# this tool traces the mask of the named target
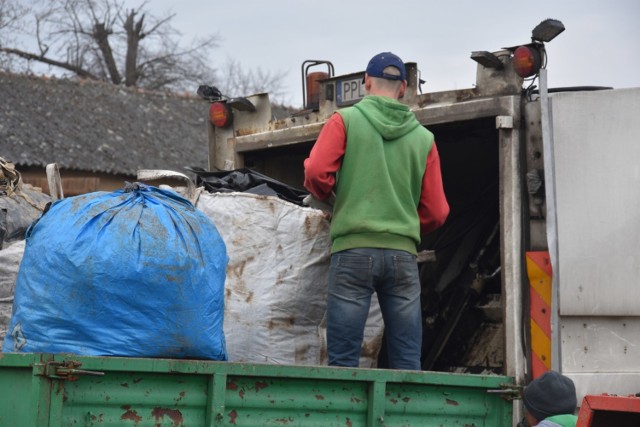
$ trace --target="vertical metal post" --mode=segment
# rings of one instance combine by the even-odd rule
[[[50,380],[51,387],[49,417],[49,423],[45,426],[62,426],[63,424],[64,410],[66,398],[65,397],[65,380],[61,379],[52,379]]]
[[[369,385],[368,406],[367,427],[377,427],[384,426],[386,383],[383,381],[372,381]]]
[[[209,377],[207,401],[206,425],[210,427],[221,426],[225,425],[224,421],[226,390],[227,374],[223,373],[215,373]]]
[[[515,96],[506,98],[504,107],[509,116],[519,118],[512,123],[512,127],[500,125],[505,119],[497,119],[496,125],[499,129],[500,159],[500,194],[501,258],[504,306],[505,350],[506,374],[515,378],[519,384],[524,380],[524,353],[522,349],[522,286],[522,214],[522,184],[520,160],[521,156],[521,150],[519,126],[520,109],[520,98]]]
[[[215,129],[208,118],[206,122],[207,124],[208,146],[208,170],[212,171],[216,170],[216,140]]]
[[[34,409],[29,416],[33,426],[50,426],[50,407],[52,396],[51,392],[52,390],[51,379],[41,376],[33,375],[32,379],[31,392],[30,398],[32,403],[31,406]],[[62,401],[62,396],[60,396],[60,401]]]
[[[551,369],[560,371],[560,356],[559,299],[559,278],[557,212],[555,180],[555,159],[554,154],[552,108],[548,95],[547,78],[547,69],[541,69],[539,77],[540,87],[541,122],[544,159],[544,176],[546,199],[546,216],[548,248],[551,260],[552,270],[552,295],[551,318]]]
[[[502,289],[504,313],[503,317],[505,338],[505,373],[514,378],[518,384],[522,384],[525,378],[525,357],[522,344],[522,288],[523,272],[522,201],[521,144],[520,137],[521,97],[511,96],[503,99],[503,115],[496,117],[496,126],[499,130],[500,198],[501,260]],[[519,421],[520,413],[520,406],[514,404],[513,421]]]
[[[64,198],[63,189],[60,175],[58,166],[55,162],[46,166],[46,172],[49,189],[49,193],[53,201],[59,200]]]

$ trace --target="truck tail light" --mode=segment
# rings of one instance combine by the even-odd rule
[[[211,123],[216,127],[221,128],[225,127],[230,126],[233,120],[233,116],[231,108],[224,102],[215,102],[210,105],[209,118]]]
[[[538,73],[542,65],[542,54],[541,50],[542,48],[536,45],[524,45],[516,48],[513,54],[513,64],[516,74],[524,78],[532,76]]]

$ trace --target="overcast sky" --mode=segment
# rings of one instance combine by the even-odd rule
[[[529,42],[532,28],[546,18],[561,20],[567,29],[547,45],[549,87],[584,86],[640,87],[640,0],[539,0],[535,1],[505,0],[453,0],[445,1],[423,0],[334,0],[312,1],[276,0],[231,0],[227,1],[201,0],[150,0],[147,5],[157,16],[172,10],[176,15],[171,24],[183,33],[184,40],[216,33],[221,36],[221,43],[211,59],[212,65],[221,64],[229,57],[241,63],[245,69],[261,68],[266,71],[287,73],[286,87],[290,94],[288,104],[301,106],[301,66],[304,60],[327,60],[333,63],[337,75],[365,70],[369,58],[380,51],[393,51],[406,62],[416,62],[426,83],[422,90],[429,92],[473,87],[477,65],[469,58],[472,51],[484,50],[495,51],[501,48]]]

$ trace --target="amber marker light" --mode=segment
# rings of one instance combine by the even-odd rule
[[[209,117],[210,121],[215,127],[219,128],[223,128],[231,125],[233,117],[231,109],[223,102],[215,102],[210,105]]]
[[[532,45],[526,45],[517,47],[513,54],[513,64],[515,72],[521,77],[525,78],[537,74],[541,67],[542,63],[542,54],[539,47]]]

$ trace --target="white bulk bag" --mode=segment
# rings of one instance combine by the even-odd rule
[[[246,193],[200,193],[196,206],[214,222],[226,245],[229,258],[225,286],[224,330],[230,362],[307,365],[326,365],[326,342],[323,321],[326,310],[327,284],[330,261],[330,249],[329,222],[320,210],[297,205],[272,196],[262,196]],[[360,367],[375,367],[383,330],[382,318],[375,294],[366,330]]]
[[[25,240],[20,240],[0,249],[0,352],[2,352],[2,345],[11,319],[16,280],[25,248]]]

